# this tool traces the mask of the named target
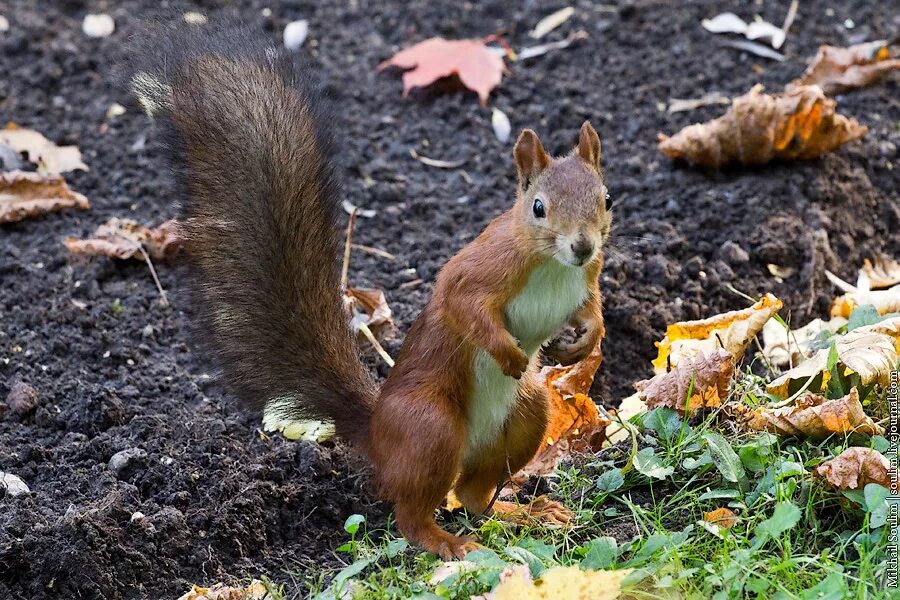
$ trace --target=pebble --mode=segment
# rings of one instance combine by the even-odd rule
[[[127,467],[136,462],[142,462],[146,458],[147,454],[143,449],[137,448],[128,448],[113,455],[110,459],[108,465],[108,469],[114,473],[118,477]]]
[[[115,29],[115,23],[113,19],[110,15],[103,13],[98,14],[89,14],[85,16],[82,25],[83,33],[89,37],[94,38],[98,38],[107,37],[113,33]]]
[[[720,247],[719,252],[720,257],[728,264],[733,266],[747,263],[750,257],[746,250],[731,240],[727,241]]]
[[[30,493],[30,490],[26,484],[18,476],[0,471],[0,487],[4,488],[7,494],[14,497]]]
[[[296,51],[302,46],[308,34],[308,21],[304,20],[297,20],[287,24],[284,30],[283,37],[283,41],[285,48],[291,51]]]
[[[4,16],[0,15],[0,34],[9,30],[10,26],[8,19]]]
[[[12,412],[18,416],[24,416],[36,409],[38,405],[38,395],[35,389],[26,383],[17,380],[12,386],[6,398],[6,403]]]

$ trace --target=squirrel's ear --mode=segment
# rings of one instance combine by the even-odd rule
[[[519,177],[523,187],[527,187],[529,180],[538,174],[550,164],[550,159],[536,133],[530,129],[524,129],[520,135],[514,148],[514,156]]]
[[[599,136],[589,121],[585,121],[581,128],[577,150],[579,156],[592,167],[599,171],[601,159],[601,148]]]

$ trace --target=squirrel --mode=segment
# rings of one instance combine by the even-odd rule
[[[534,130],[523,130],[512,151],[519,181],[514,204],[444,265],[436,279],[432,296],[408,332],[394,366],[379,390],[358,355],[357,343],[342,302],[339,274],[341,197],[333,158],[338,149],[328,131],[327,101],[318,97],[288,55],[242,28],[222,28],[209,32],[190,27],[151,35],[129,81],[137,100],[159,125],[175,179],[182,189],[183,236],[194,271],[203,327],[231,389],[240,398],[278,418],[324,418],[370,462],[380,495],[393,504],[395,523],[409,541],[446,559],[461,558],[479,544],[470,536],[456,536],[438,527],[434,513],[451,489],[469,512],[488,511],[497,485],[532,459],[543,439],[549,411],[547,392],[538,377],[541,349],[569,326],[578,334],[553,341],[544,350],[562,364],[572,364],[587,356],[604,334],[599,275],[612,220],[602,169],[600,138],[589,122],[583,123],[574,151],[557,159],[548,154]]]

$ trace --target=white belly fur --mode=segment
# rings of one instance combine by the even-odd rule
[[[506,322],[511,333],[519,340],[524,351],[533,358],[544,343],[562,329],[568,319],[585,300],[588,295],[584,272],[581,268],[564,265],[554,259],[550,259],[532,273],[524,288],[506,307]],[[468,406],[468,442],[466,452],[467,457],[493,442],[502,429],[515,405],[519,381],[503,374],[495,360],[483,350],[477,350],[474,359],[473,391]]]

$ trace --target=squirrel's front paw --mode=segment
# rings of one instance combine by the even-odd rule
[[[517,346],[511,346],[498,352],[494,357],[504,375],[519,379],[527,369],[530,361],[528,356]]]
[[[590,330],[585,326],[580,326],[565,331],[557,338],[544,347],[544,353],[564,366],[572,365],[586,358],[596,345],[599,338],[599,332]]]

